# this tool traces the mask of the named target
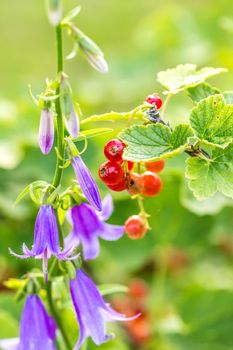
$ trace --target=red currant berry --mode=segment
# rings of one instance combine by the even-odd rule
[[[150,171],[147,171],[141,175],[142,179],[142,193],[146,196],[154,196],[161,192],[163,184],[161,178],[156,174]]]
[[[118,192],[122,191],[126,189],[126,181],[124,177],[123,177],[121,181],[118,183],[114,185],[108,185],[109,188],[114,191]]]
[[[157,109],[160,109],[162,105],[162,101],[158,95],[150,95],[146,98],[146,102],[153,105],[156,105]]]
[[[159,173],[164,169],[165,165],[165,160],[162,159],[154,162],[146,162],[145,165],[146,169],[153,172],[158,173]]]
[[[120,164],[108,161],[108,162],[103,163],[99,168],[99,176],[100,178],[105,184],[110,185],[115,185],[121,181],[124,176],[124,171],[120,165]]]
[[[144,237],[147,231],[147,228],[145,223],[143,219],[138,215],[134,215],[130,217],[129,217],[125,223],[125,231],[129,238],[136,240]]]
[[[134,166],[134,162],[131,161],[127,161],[128,171],[131,171],[132,170]]]
[[[127,191],[128,191],[130,195],[134,195],[138,194],[142,192],[142,187],[143,187],[142,183],[142,179],[140,175],[137,173],[131,173],[128,175],[127,182]]]
[[[124,143],[117,139],[114,139],[107,142],[104,148],[104,153],[107,159],[108,159],[113,162],[118,162],[122,160],[123,151],[125,147]]]

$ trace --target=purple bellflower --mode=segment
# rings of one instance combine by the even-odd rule
[[[40,118],[39,135],[39,145],[41,150],[43,154],[47,155],[50,151],[53,145],[54,139],[54,118],[53,113],[51,110],[47,109],[42,109]]]
[[[89,204],[83,203],[79,205],[75,206],[68,211],[67,215],[67,219],[72,226],[72,230],[70,234],[66,237],[65,241],[65,245],[66,249],[73,247],[77,247],[81,243],[83,250],[83,256],[85,260],[94,259],[98,256],[99,252],[99,237],[103,239],[112,241],[120,238],[124,233],[124,227],[105,223],[106,220],[111,216],[113,209],[113,203],[112,198],[109,193],[104,199],[102,203],[102,210],[103,211],[99,212],[93,209]]]
[[[23,255],[19,255],[15,253],[10,249],[9,249],[12,254],[17,257],[25,259],[25,258],[34,257],[43,259],[43,270],[47,280],[47,266],[48,258],[53,255],[60,260],[72,260],[77,258],[79,254],[72,257],[68,257],[73,251],[73,247],[69,247],[69,250],[61,251],[59,244],[59,237],[57,223],[55,213],[53,207],[50,205],[42,205],[37,216],[35,225],[34,234],[34,243],[30,251],[24,242],[22,249],[24,254]]]
[[[123,321],[128,321],[133,320],[141,314],[128,318],[112,309],[105,301],[94,283],[80,268],[76,273],[76,277],[74,280],[70,280],[70,290],[73,303],[75,309],[80,331],[79,339],[73,350],[78,350],[88,336],[91,336],[95,344],[100,345],[113,337],[113,335],[107,334],[106,327],[106,322]]]
[[[40,350],[56,350],[55,344],[56,332],[57,327],[53,318],[48,315],[40,299],[37,295],[29,295],[26,300],[24,308],[22,314],[20,324],[20,337],[16,338],[0,340],[0,347],[6,350],[33,350],[31,349]]]
[[[72,158],[71,162],[75,173],[79,184],[86,198],[89,202],[96,210],[101,211],[102,207],[100,195],[98,187],[96,183],[89,170],[79,155]]]

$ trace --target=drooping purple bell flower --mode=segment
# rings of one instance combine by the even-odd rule
[[[85,196],[89,202],[96,210],[101,211],[102,207],[100,195],[98,187],[88,168],[87,167],[80,156],[79,155],[72,158],[71,162],[75,173],[79,184]]]
[[[41,112],[39,130],[39,145],[41,150],[43,154],[47,155],[50,151],[53,145],[54,139],[54,118],[53,113],[51,110],[47,109],[42,109]]]
[[[9,249],[12,254],[17,257],[25,259],[25,258],[34,257],[43,259],[43,270],[47,280],[47,266],[48,258],[53,255],[60,260],[67,260],[76,259],[79,254],[72,257],[69,257],[73,251],[73,247],[69,247],[69,250],[62,251],[59,245],[59,236],[56,218],[54,210],[51,205],[42,205],[37,216],[35,224],[34,235],[34,243],[30,251],[24,242],[22,249],[24,254],[23,255],[19,255],[15,253],[10,249]]]
[[[52,317],[48,316],[44,306],[40,299],[37,295],[29,295],[26,300],[24,308],[22,314],[20,324],[20,337],[18,338],[0,340],[0,347],[6,350],[33,350],[31,349],[40,350],[56,350],[55,344],[56,332],[57,328],[55,322]]]
[[[98,289],[92,280],[80,269],[76,273],[76,277],[74,280],[70,280],[70,290],[72,299],[80,329],[79,339],[73,350],[81,349],[80,348],[87,337],[91,336],[95,344],[100,345],[113,337],[112,335],[107,334],[106,327],[106,322],[121,321],[129,321],[137,318],[139,314],[133,317],[128,318],[112,309],[104,300]]]
[[[66,237],[65,242],[65,246],[67,250],[71,247],[76,247],[81,243],[83,250],[83,256],[85,260],[94,259],[98,256],[99,252],[99,238],[111,241],[119,239],[124,233],[124,227],[105,223],[106,220],[111,216],[113,209],[113,203],[112,198],[109,193],[104,199],[102,203],[102,210],[103,211],[99,212],[92,208],[89,204],[83,203],[72,208],[67,212],[67,218],[72,226],[72,230],[70,234]]]

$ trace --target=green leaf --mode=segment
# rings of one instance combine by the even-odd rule
[[[206,79],[217,74],[228,71],[223,68],[215,68],[207,67],[197,70],[196,65],[192,64],[185,64],[183,65],[178,65],[177,67],[160,72],[157,75],[157,80],[168,90],[163,93],[168,94],[175,94],[192,86],[198,85]]]
[[[126,293],[128,292],[128,288],[125,286],[117,284],[103,284],[99,286],[98,287],[100,291],[103,296],[116,293]]]
[[[96,129],[92,129],[81,131],[79,136],[78,137],[75,141],[81,141],[85,138],[90,138],[94,137],[107,133],[111,132],[114,130],[111,128],[94,128]]]
[[[217,145],[223,148],[229,145],[233,140],[233,105],[226,104],[223,95],[215,95],[207,98],[199,102],[196,107],[194,107],[191,113],[190,119],[190,123],[195,132],[196,136],[203,142],[207,144],[213,145]]]
[[[106,122],[106,121],[110,122],[123,121],[129,121],[132,115],[133,114],[133,119],[136,119],[143,120],[144,113],[139,111],[134,114],[133,111],[127,112],[123,113],[125,112],[120,113],[112,111],[112,112],[107,113],[99,115],[94,115],[83,120],[82,120],[81,124],[84,124],[92,122]]]
[[[196,157],[191,158],[187,159],[186,176],[189,180],[189,188],[193,191],[194,195],[197,199],[201,200],[205,199],[214,194],[218,191],[229,197],[233,198],[233,143],[224,149],[217,148],[213,150],[212,155],[212,159],[203,159]]]
[[[39,181],[36,181],[32,183],[25,187],[25,188],[18,196],[15,201],[14,205],[16,205],[29,193],[31,189],[35,190],[39,188],[45,187],[47,184],[47,182],[38,180]]]
[[[191,98],[193,102],[198,102],[212,95],[219,94],[220,92],[220,90],[214,87],[209,84],[205,83],[201,83],[195,86],[191,87],[190,87],[187,89],[189,97]]]
[[[62,21],[62,23],[63,25],[72,20],[79,14],[81,10],[81,6],[80,5],[74,8],[66,15]]]
[[[161,124],[151,124],[146,126],[135,126],[126,129],[121,132],[119,136],[128,146],[124,152],[124,159],[135,161],[142,161],[155,160],[161,158],[166,158],[173,157],[184,151],[185,148],[188,142],[189,137],[193,136],[193,133],[189,125],[182,124],[177,126],[172,132],[169,127]]]

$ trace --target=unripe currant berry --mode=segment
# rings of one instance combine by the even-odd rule
[[[130,195],[134,195],[139,194],[142,192],[142,187],[143,187],[142,183],[142,179],[140,175],[137,173],[129,173],[127,179],[127,191],[128,191]]]
[[[162,105],[162,101],[158,95],[149,95],[148,97],[147,95],[146,102],[152,105],[156,105],[157,109],[160,109]]]
[[[124,175],[120,182],[114,185],[106,185],[112,190],[118,192],[122,191],[126,189],[126,181]]]
[[[104,148],[104,153],[107,159],[108,159],[113,162],[117,162],[122,161],[122,159],[123,151],[125,147],[124,143],[117,139],[114,139],[107,142]]]
[[[145,222],[141,216],[137,215],[133,215],[126,220],[125,225],[125,231],[129,238],[136,240],[144,237],[147,231],[147,227]]]
[[[157,173],[159,173],[164,169],[165,165],[165,160],[162,159],[157,161],[151,162],[145,162],[145,166],[147,170]]]
[[[161,178],[156,174],[150,171],[147,171],[141,175],[142,181],[142,194],[144,194],[146,196],[154,196],[161,192],[163,184]]]
[[[119,183],[124,177],[124,171],[121,166],[120,164],[108,161],[104,163],[99,167],[99,176],[100,178],[105,184],[110,185],[115,185]]]

